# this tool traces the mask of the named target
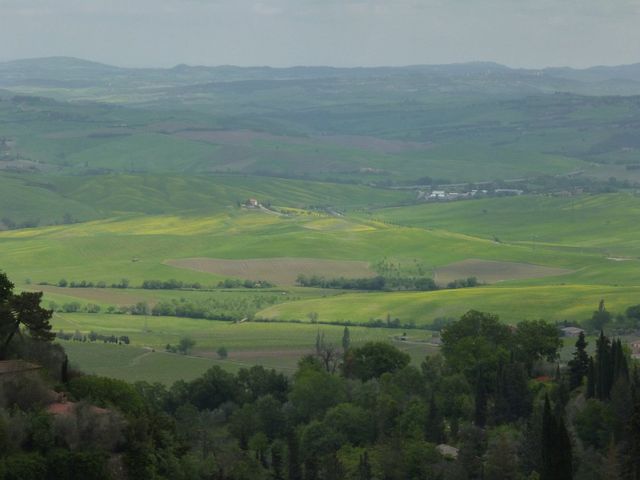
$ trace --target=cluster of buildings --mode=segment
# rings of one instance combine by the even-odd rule
[[[484,189],[473,189],[468,191],[460,192],[441,190],[425,191],[419,190],[417,193],[417,200],[431,201],[440,200],[448,201],[453,200],[467,199],[476,197],[489,196],[517,196],[522,195],[525,191],[518,189],[511,189],[501,188],[499,189],[490,190]]]

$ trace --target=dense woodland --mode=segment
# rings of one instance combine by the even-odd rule
[[[178,381],[171,387],[143,382],[134,384],[88,375],[70,369],[62,347],[54,343],[49,320],[53,312],[40,307],[41,293],[17,293],[5,275],[0,273],[0,319],[3,359],[23,359],[43,366],[41,373],[4,378],[0,391],[0,479],[105,479],[112,478],[329,480],[334,479],[592,479],[640,479],[640,373],[622,343],[601,332],[591,356],[583,333],[576,340],[573,359],[565,365],[557,362],[561,340],[556,326],[542,321],[524,321],[513,327],[502,324],[495,315],[472,310],[442,330],[442,353],[425,358],[420,367],[411,365],[409,356],[387,343],[370,343],[353,347],[347,326],[340,345],[329,345],[319,331],[313,352],[301,359],[292,377],[258,366],[229,373],[215,366],[193,382]]]

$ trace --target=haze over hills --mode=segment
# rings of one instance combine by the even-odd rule
[[[290,80],[388,78],[409,77],[413,80],[464,79],[469,82],[491,79],[514,84],[522,83],[521,88],[530,87],[546,91],[551,88],[560,91],[587,93],[598,93],[605,92],[625,94],[640,92],[640,64],[616,66],[597,66],[584,69],[563,68],[527,69],[514,69],[491,62],[477,62],[443,65],[415,65],[403,67],[371,67],[339,68],[324,66],[298,66],[286,68],[219,66],[192,66],[183,64],[170,68],[125,68],[69,57],[48,57],[0,62],[0,87],[14,86],[65,87],[73,88],[108,85],[114,83],[132,86],[145,81],[174,86],[213,82],[227,82],[257,80]]]

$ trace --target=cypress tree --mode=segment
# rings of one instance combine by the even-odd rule
[[[432,394],[429,404],[429,410],[425,427],[425,439],[429,442],[437,444],[444,442],[444,422],[435,402],[434,396]]]
[[[63,362],[61,366],[61,382],[65,384],[67,384],[69,380],[68,367],[69,362],[68,361],[68,357],[65,353],[65,356]]]
[[[605,336],[602,330],[596,344],[595,375],[595,394],[598,399],[603,400],[608,399],[613,382],[612,373],[613,375],[612,348],[611,343],[608,337]]]
[[[299,451],[299,447],[297,435],[294,429],[290,428],[287,436],[288,458],[288,480],[302,480],[302,474],[300,466]]]
[[[584,378],[588,373],[589,365],[589,357],[586,351],[586,348],[588,344],[585,339],[584,332],[581,332],[575,344],[576,349],[573,354],[573,358],[569,363],[569,386],[570,390],[573,390],[581,385]]]
[[[368,452],[365,450],[364,454],[360,455],[358,470],[358,480],[372,480],[373,476],[371,466],[369,462]]]
[[[540,476],[541,480],[550,480],[554,479],[554,460],[556,440],[555,423],[551,410],[551,408],[548,396],[545,396],[542,423],[541,450],[541,460],[542,460]]]
[[[612,375],[612,385],[620,378],[627,380],[629,379],[629,373],[627,361],[622,344],[621,340],[617,338],[612,344],[612,366],[613,370]]]
[[[505,365],[498,373],[497,378],[496,393],[494,405],[494,417],[497,423],[512,422],[530,415],[532,406],[531,395],[528,385],[528,377],[524,364],[518,362]]]
[[[586,395],[587,399],[595,397],[596,384],[595,377],[595,367],[593,357],[589,357],[588,369],[587,374],[587,388]]]
[[[484,378],[480,370],[477,380],[476,384],[475,401],[475,425],[480,428],[484,428],[486,423],[487,397],[487,392]]]
[[[640,403],[636,402],[633,409],[629,424],[629,453],[625,459],[625,471],[628,472],[628,478],[632,480],[636,480],[640,479]]]
[[[349,328],[345,325],[343,332],[342,340],[342,344],[343,352],[346,353],[349,349],[351,344],[350,333]]]
[[[558,479],[571,480],[573,476],[571,446],[571,442],[563,418],[560,416],[556,417],[552,412],[548,396],[545,396],[545,401],[542,422],[542,435],[541,456],[542,462],[540,476],[540,480],[554,480]]]

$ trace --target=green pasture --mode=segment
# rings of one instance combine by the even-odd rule
[[[432,229],[439,229],[506,242],[515,242],[528,245],[532,250],[547,247],[553,247],[564,250],[571,249],[578,252],[592,252],[607,256],[640,257],[640,196],[623,193],[618,194],[584,195],[573,197],[528,196],[494,198],[444,203],[436,203],[376,210],[367,217],[400,225]]]
[[[318,332],[324,335],[325,341],[340,347],[343,333],[343,326],[302,323],[238,323],[166,317],[94,314],[56,314],[53,319],[53,327],[56,332],[62,330],[68,333],[80,332],[85,335],[92,331],[102,335],[130,336],[131,345],[117,345],[90,342],[60,341],[67,351],[72,363],[82,370],[129,380],[144,380],[168,383],[181,378],[193,378],[215,363],[231,371],[257,364],[287,372],[293,371],[299,358],[314,351],[315,342]],[[418,364],[425,355],[434,351],[434,347],[427,344],[431,336],[430,332],[409,332],[408,341],[399,341],[403,330],[380,328],[350,327],[352,345],[358,345],[368,341],[390,341],[410,354]],[[189,356],[165,353],[166,344],[177,344],[184,335],[196,340],[195,347]],[[228,359],[219,360],[216,352],[219,347],[225,347],[229,353]]]
[[[212,366],[223,362],[205,358],[172,354],[161,351],[156,351],[132,346],[97,343],[93,344],[69,341],[60,342],[70,359],[71,367],[79,369],[86,373],[121,379],[131,382],[139,381],[158,382],[169,385],[180,379],[188,381],[196,378]]]
[[[135,286],[148,279],[177,279],[210,285],[220,279],[216,276],[166,265],[164,260],[199,257],[239,259],[254,258],[293,257],[377,261],[385,258],[400,262],[420,261],[431,269],[456,261],[472,258],[530,263],[567,268],[575,272],[568,276],[554,277],[553,281],[617,284],[637,284],[637,271],[633,262],[617,262],[604,258],[602,254],[567,246],[506,243],[444,230],[407,227],[355,219],[351,217],[336,219],[315,214],[280,217],[261,212],[248,212],[235,206],[230,211],[211,215],[127,216],[75,224],[0,232],[0,266],[19,283],[28,278],[35,283],[45,281],[55,284],[59,279],[116,282],[125,277]]]
[[[149,215],[172,214],[191,215],[213,214],[232,209],[249,198],[256,198],[262,203],[270,203],[276,206],[297,207],[322,206],[340,210],[389,205],[409,200],[413,194],[406,192],[378,189],[360,185],[345,185],[332,183],[232,175],[160,175],[122,174],[86,176],[42,175],[21,175],[0,173],[0,218],[9,218],[19,224],[27,220],[39,220],[40,225],[49,225],[62,222],[67,212],[76,222],[122,215],[144,214]]]
[[[487,287],[429,292],[351,293],[330,298],[307,300],[272,306],[258,312],[257,317],[285,320],[306,320],[308,312],[316,312],[320,321],[346,321],[365,323],[372,319],[398,318],[403,323],[413,322],[417,325],[429,325],[437,318],[458,318],[470,309],[489,312],[499,315],[504,322],[513,323],[526,319],[544,319],[548,321],[570,321],[581,322],[589,318],[601,299],[605,301],[608,310],[615,313],[623,313],[627,307],[640,303],[640,286],[615,287],[598,285],[550,285],[546,286],[498,287]]]

